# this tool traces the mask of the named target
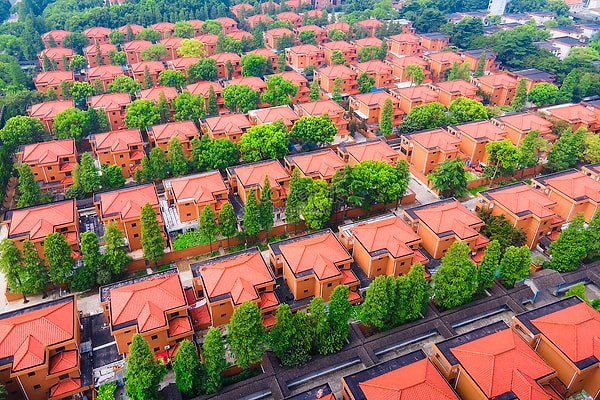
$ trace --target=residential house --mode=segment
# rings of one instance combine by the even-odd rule
[[[496,73],[474,78],[472,82],[483,92],[489,96],[489,104],[502,106],[510,104],[514,96],[517,85],[517,80],[508,74],[506,73]]]
[[[72,100],[56,100],[54,101],[48,101],[32,105],[27,108],[27,114],[31,117],[38,118],[42,123],[48,132],[53,133],[52,127],[55,116],[59,113],[69,108],[73,108],[74,104]]]
[[[585,174],[589,176],[593,179],[596,180],[600,180],[600,163],[594,163],[596,164],[591,164],[585,165],[581,167],[581,171]]]
[[[172,60],[167,61],[167,65],[169,69],[180,71],[187,77],[187,72],[190,67],[198,62],[201,58],[193,57],[179,57]]]
[[[318,150],[302,154],[289,155],[284,158],[286,168],[291,175],[294,168],[297,168],[300,172],[300,176],[323,180],[329,183],[336,171],[344,168],[346,163],[330,148],[326,149]]]
[[[311,31],[314,33],[316,42],[317,45],[321,45],[328,41],[327,30],[317,25],[311,24],[312,25],[307,25],[299,27],[300,28],[295,29],[296,37],[297,39],[301,32],[307,31]]]
[[[313,400],[317,399],[324,400],[336,400],[329,383],[325,383],[316,387],[314,387],[305,391],[292,396],[286,397],[285,400]]]
[[[412,82],[412,79],[406,74],[406,70],[407,66],[411,65],[415,65],[420,67],[424,74],[424,81],[429,81],[431,78],[431,73],[428,69],[429,63],[419,56],[406,56],[398,57],[392,54],[385,62],[392,66],[393,74],[398,81],[403,82]]]
[[[92,67],[87,70],[87,81],[93,84],[97,79],[101,82],[103,90],[106,92],[109,92],[108,85],[113,82],[116,77],[124,74],[123,67],[119,66],[111,65],[101,65],[103,66]]]
[[[432,203],[411,208],[403,211],[403,218],[422,239],[422,246],[435,260],[443,257],[454,242],[461,241],[465,242],[474,253],[485,248],[490,241],[479,232],[484,223],[483,221],[454,198],[449,198]]]
[[[265,326],[272,326],[275,322],[274,314],[279,303],[275,290],[275,279],[257,247],[212,258],[191,264],[190,266],[193,276],[192,284],[198,298],[205,299],[210,314],[212,326],[220,326],[228,323],[236,308],[246,301],[252,301],[259,307]]]
[[[285,36],[295,38],[294,32],[287,28],[276,28],[268,30],[264,32],[264,42],[267,47],[274,49],[278,48],[277,44],[280,39]]]
[[[361,39],[358,39],[354,40],[350,43],[354,44],[355,47],[358,55],[361,49],[369,47],[374,47],[381,48],[383,41],[377,38],[378,37],[369,36]]]
[[[359,21],[355,24],[359,27],[365,32],[367,33],[367,35],[372,37],[375,36],[376,30],[382,26],[383,26],[383,22],[382,22],[377,19],[373,18],[369,18],[369,19]]]
[[[242,18],[248,18],[247,14],[252,12],[253,11],[253,7],[251,4],[247,3],[240,3],[230,7],[231,12],[235,15],[235,17],[239,19]]]
[[[192,84],[188,84],[184,89],[194,95],[200,95],[205,99],[205,108],[209,107],[208,106],[208,99],[210,91],[211,85],[216,96],[216,99],[219,111],[220,112],[227,110],[224,104],[224,100],[222,96],[222,91],[223,87],[217,82],[207,81],[199,81]]]
[[[345,110],[339,104],[332,100],[328,99],[323,99],[311,102],[295,104],[294,108],[299,117],[306,116],[315,116],[327,114],[332,122],[337,126],[338,130],[336,137],[336,141],[345,141],[349,136],[349,132],[347,128],[348,124],[348,120],[344,116]]]
[[[341,82],[341,95],[350,95],[359,93],[358,86],[356,81],[357,75],[355,71],[344,65],[332,65],[334,66],[325,67],[315,70],[313,78],[318,80],[320,86],[326,93],[330,94],[334,92],[334,86],[336,78],[340,78]]]
[[[256,14],[251,16],[250,16],[245,19],[248,24],[249,28],[253,29],[260,23],[268,24],[272,22],[273,22],[273,18],[268,15],[264,14]]]
[[[282,12],[277,14],[276,17],[278,21],[289,21],[294,29],[300,28],[302,25],[302,20],[303,20],[302,16],[294,12],[290,11],[285,11],[287,12]]]
[[[461,398],[474,399],[539,399],[556,400],[560,398],[551,389],[547,389],[549,383],[556,375],[555,371],[540,357],[536,354],[518,334],[507,326],[505,322],[500,321],[443,341],[433,344],[431,360],[448,381],[454,383],[455,389]]]
[[[71,295],[26,307],[20,309],[3,312],[0,316],[0,383],[4,386],[6,398],[13,400],[25,399],[34,400],[59,400],[69,398],[92,398],[94,391],[95,393],[91,359],[80,353],[80,349],[82,337],[80,315],[77,306],[77,296]]]
[[[235,53],[227,52],[217,54],[209,56],[217,62],[218,78],[233,79],[241,77],[241,71],[240,56]],[[231,65],[232,71],[231,69],[231,73],[226,66]]]
[[[573,169],[563,171],[534,178],[532,182],[533,187],[540,190],[543,193],[551,200],[557,203],[554,209],[558,215],[567,221],[571,221],[577,213],[583,213],[586,221],[590,220],[599,207],[600,201],[600,182],[580,171]]]
[[[28,164],[32,171],[35,180],[41,183],[41,188],[45,190],[49,190],[53,192],[57,190],[62,193],[73,183],[72,171],[77,163],[77,151],[74,139],[65,139],[40,142],[21,146],[17,155],[18,162]]]
[[[249,32],[241,30],[237,30],[227,34],[227,36],[240,41],[245,39],[246,40],[253,40],[253,35]]]
[[[308,85],[308,81],[306,77],[298,72],[293,70],[291,71],[286,71],[268,76],[264,77],[268,85],[268,81],[271,77],[280,76],[284,79],[292,82],[292,84],[296,85],[298,88],[296,95],[292,99],[292,103],[305,102],[309,100],[310,89]]]
[[[96,26],[85,30],[84,29],[83,33],[89,40],[91,44],[104,44],[109,43],[110,40],[108,36],[112,30],[105,27],[100,27]]]
[[[425,85],[419,85],[417,86],[413,86],[391,90],[392,95],[399,101],[399,109],[404,113],[408,114],[414,107],[438,101],[439,97],[436,91]]]
[[[374,78],[374,82],[373,86],[376,88],[390,88],[395,87],[393,72],[393,68],[389,65],[379,60],[373,60],[357,64],[353,67],[359,76],[363,73],[367,73],[370,77]]]
[[[136,97],[139,99],[151,100],[157,105],[159,101],[162,94],[171,106],[171,114],[173,113],[172,100],[179,94],[176,88],[172,87],[164,86],[151,87],[153,88],[145,89],[141,90],[136,93]]]
[[[350,96],[349,107],[355,120],[361,124],[364,124],[364,131],[369,138],[375,136],[375,132],[380,130],[379,124],[382,109],[386,100],[392,101],[393,110],[392,119],[392,126],[398,126],[402,118],[402,113],[400,109],[400,101],[395,97],[384,91],[377,91]]]
[[[111,130],[118,130],[125,127],[124,120],[126,106],[132,102],[129,93],[120,93],[111,93],[94,96],[88,98],[88,106],[97,109],[103,109],[111,126]]]
[[[562,121],[567,123],[573,131],[582,128],[593,132],[597,131],[600,127],[598,123],[598,116],[592,109],[588,108],[581,104],[576,104],[569,103],[540,109],[541,114],[548,116],[552,120],[556,122]]]
[[[526,79],[527,85],[527,91],[529,92],[536,83],[554,83],[556,76],[548,72],[535,68],[531,68],[527,69],[514,71],[508,73],[517,79]]]
[[[245,114],[241,113],[232,113],[213,117],[203,118],[201,121],[202,130],[204,134],[207,134],[209,138],[213,139],[226,138],[235,143],[239,142],[242,135],[252,126]]]
[[[227,169],[227,177],[230,189],[233,194],[237,194],[245,205],[250,190],[254,189],[257,199],[260,199],[260,194],[265,178],[269,179],[272,192],[272,199],[276,214],[281,214],[281,207],[284,207],[289,185],[290,175],[280,163],[278,160],[267,160],[258,162],[229,167]]]
[[[311,44],[305,44],[301,45],[285,48],[286,63],[296,69],[303,69],[310,65],[312,65],[318,68],[322,67],[325,63],[324,53],[323,49]]]
[[[217,215],[223,203],[227,201],[228,197],[228,190],[219,171],[216,170],[199,174],[191,175],[165,180],[163,182],[167,199],[169,206],[174,206],[177,210],[180,222],[193,222],[197,223],[204,207],[208,205]]]
[[[564,398],[579,394],[584,390],[591,396],[597,395],[600,391],[600,371],[597,353],[598,339],[597,333],[600,328],[600,314],[584,301],[576,296],[572,296],[518,315],[512,320],[512,328],[529,346],[555,370],[560,383],[551,385]]]
[[[497,72],[499,68],[500,63],[496,61],[496,53],[486,49],[474,49],[470,50],[464,50],[460,52],[460,53],[463,58],[463,62],[467,62],[469,65],[472,72],[476,71],[480,60],[483,54],[485,54],[485,61],[483,67],[484,72]]]
[[[63,47],[62,43],[65,36],[73,32],[62,30],[51,30],[41,35],[42,40],[46,49],[51,48],[50,43],[50,36],[53,40],[56,47]]]
[[[156,86],[158,83],[158,76],[161,71],[165,70],[165,65],[160,61],[142,61],[142,62],[131,64],[129,67],[129,72],[132,76],[135,79],[143,85],[145,84],[144,79],[145,71],[147,70],[152,78],[153,86]]]
[[[557,56],[560,60],[564,60],[570,53],[572,48],[580,47],[578,48],[586,47],[586,43],[578,39],[568,36],[562,36],[548,39],[547,38],[547,42],[552,43],[553,47],[557,49]]]
[[[123,175],[126,179],[132,177],[136,169],[140,168],[142,159],[145,155],[143,145],[144,143],[139,128],[133,129],[126,129],[97,134],[90,136],[90,144],[94,155],[100,165],[106,163],[120,166]]]
[[[443,80],[444,76],[444,72],[448,69],[452,67],[455,62],[459,64],[463,63],[462,57],[458,54],[452,51],[440,51],[442,52],[432,53],[426,56],[425,58],[429,63],[429,67],[434,81],[439,81]]]
[[[395,165],[399,157],[399,153],[390,146],[384,138],[378,138],[373,140],[369,140],[364,142],[347,144],[345,143],[339,145],[337,151],[341,158],[347,163],[353,167],[363,161],[369,160],[376,161],[384,161],[392,165]]]
[[[226,81],[225,86],[234,85],[246,85],[250,87],[254,91],[258,93],[260,98],[265,91],[267,86],[264,80],[258,77],[254,76],[246,76],[242,77],[236,78]],[[259,98],[258,103],[261,104],[261,100]]]
[[[73,251],[79,250],[79,219],[76,207],[76,203],[74,199],[68,199],[62,201],[38,205],[5,211],[3,223],[7,230],[7,238],[13,241],[21,250],[23,247],[23,241],[28,240],[33,244],[39,256],[45,259],[43,243],[45,239],[49,234],[58,232],[64,235],[67,242]]]
[[[203,24],[203,21],[198,19],[187,20],[194,28],[194,35],[199,35]]]
[[[418,249],[422,241],[421,237],[399,217],[392,214],[376,217],[361,222],[344,225],[339,227],[339,238],[348,250],[352,249],[352,257],[368,278],[373,278],[381,275],[396,276],[407,274],[416,262],[427,264],[428,260]]]
[[[465,97],[471,99],[480,101],[481,99],[477,94],[477,86],[463,80],[459,79],[449,81],[439,82],[431,85],[431,88],[438,93],[438,101],[448,108],[452,102],[460,97]]]
[[[124,234],[129,250],[133,251],[141,249],[141,223],[140,219],[142,207],[147,203],[150,203],[156,212],[161,231],[162,230],[163,222],[159,204],[158,197],[154,183],[141,184],[143,185],[130,186],[110,191],[94,193],[93,199],[97,214],[103,224],[115,222],[119,228]]]
[[[139,63],[142,61],[141,54],[142,50],[152,46],[152,42],[145,40],[134,40],[122,44],[121,49],[126,53],[127,57],[127,64],[133,64]]]
[[[216,44],[218,39],[218,35],[210,34],[201,34],[194,37],[194,39],[198,40],[204,44],[204,48],[207,56],[212,56],[216,54]]]
[[[493,118],[491,121],[506,131],[507,136],[515,146],[518,146],[523,138],[530,132],[537,129],[540,133],[540,136],[549,139],[552,137],[556,138],[552,133],[552,122],[535,114],[525,112],[523,113],[515,113]]]
[[[487,143],[503,140],[506,136],[506,131],[498,126],[487,120],[471,122],[456,125],[448,126],[448,131],[453,135],[460,139],[459,149],[466,157],[465,161],[468,166],[476,166],[482,163],[488,163],[488,154],[486,147]]]
[[[345,284],[350,288],[349,299],[353,304],[360,301],[361,297],[358,291],[359,280],[350,268],[353,259],[331,230],[327,229],[287,239],[269,244],[269,261],[275,272],[275,276],[283,276],[295,300],[302,300],[317,296],[322,297],[324,301],[328,302],[333,291],[338,285]]]
[[[333,23],[329,24],[324,27],[327,31],[330,31],[334,29],[338,29],[347,34],[350,30],[350,24],[347,23],[342,21],[340,21]]]
[[[269,124],[281,119],[290,131],[293,125],[299,118],[298,116],[291,107],[287,105],[258,109],[248,111],[248,118],[253,125]]]
[[[191,140],[198,137],[199,132],[194,122],[190,120],[184,121],[177,121],[147,127],[148,136],[151,147],[161,147],[168,154],[169,141],[176,136],[183,147],[183,152],[188,159],[190,158],[192,149],[191,146]]]
[[[179,55],[177,51],[181,45],[183,38],[175,37],[169,37],[159,41],[159,43],[164,45],[167,50],[167,54],[164,60],[173,60],[179,57]]]
[[[231,18],[227,17],[221,17],[214,19],[221,24],[222,28],[222,32],[226,35],[233,32],[238,30],[238,25],[237,21]]]
[[[248,52],[245,54],[257,54],[262,56],[266,58],[271,64],[272,69],[275,70],[277,69],[278,61],[278,55],[270,49],[265,47],[261,48],[259,48]]]
[[[74,83],[74,75],[73,71],[66,71],[59,70],[55,71],[51,71],[41,72],[33,79],[36,89],[41,92],[46,93],[50,87],[54,92],[57,96],[61,94],[61,89],[60,85],[62,81]]]
[[[395,55],[418,56],[422,54],[422,49],[420,45],[420,40],[419,36],[409,33],[402,33],[396,35],[390,36],[387,40],[388,42],[389,52]]]
[[[526,244],[532,249],[536,248],[539,240],[545,236],[550,236],[559,231],[565,220],[554,211],[557,202],[548,198],[545,194],[522,182],[510,185],[482,191],[477,194],[476,208],[487,211],[494,215],[502,215],[514,226],[523,230],[527,234]]]
[[[461,139],[440,128],[427,130],[401,136],[401,142],[400,153],[402,157],[406,159],[413,168],[425,176],[434,170],[439,163],[447,159],[455,158],[459,156],[459,148]]]
[[[357,54],[356,47],[352,44],[348,42],[343,40],[339,40],[326,43],[320,47],[324,50],[324,55],[327,65],[333,66],[333,63],[331,61],[331,56],[334,51],[340,51],[342,54],[347,64],[355,64],[357,61]]]
[[[56,47],[50,48],[44,50],[38,54],[38,60],[43,67],[44,58],[47,57],[52,63],[56,65],[56,69],[66,71],[69,69],[69,65],[73,57],[74,53],[72,49],[60,47]],[[66,61],[66,66],[64,62],[64,61]]]
[[[115,29],[125,34],[126,36],[126,40],[133,40],[138,33],[144,29],[144,27],[140,25],[136,24],[127,24]],[[128,37],[129,34],[133,35],[131,36],[133,37]]]
[[[415,400],[430,399],[459,400],[457,394],[429,359],[422,349],[407,354],[343,377],[342,382],[342,400],[372,400],[390,398],[395,398],[405,400]]]
[[[176,348],[179,343],[185,339],[193,340],[194,332],[188,311],[188,304],[177,269],[170,269],[153,274],[138,276],[127,280],[102,286],[100,290],[100,302],[111,334],[115,339],[119,354],[128,354],[130,345],[134,334],[140,334],[148,344],[155,355],[160,357],[163,352]]]
[[[88,46],[83,49],[83,53],[90,67],[95,67],[99,65],[109,65],[110,62],[109,57],[109,52],[113,51],[116,52],[117,48],[114,44],[108,43],[103,43],[101,44],[92,44]]]
[[[419,34],[420,38],[420,44],[423,49],[430,52],[439,52],[443,49],[449,47],[450,36],[439,32],[433,32],[429,33],[425,33]]]
[[[165,39],[173,36],[175,24],[170,22],[158,22],[158,23],[150,25],[150,28],[154,29],[160,33],[160,39]]]

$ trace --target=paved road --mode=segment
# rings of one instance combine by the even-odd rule
[[[416,193],[416,200],[421,204],[428,204],[439,200],[439,197],[433,192],[423,183],[417,179],[414,175],[410,174],[409,188]],[[412,207],[414,205],[408,205],[408,207]]]

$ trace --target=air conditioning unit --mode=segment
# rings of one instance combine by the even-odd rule
[[[166,345],[165,347],[164,345],[164,350],[166,351],[170,349],[170,345]]]

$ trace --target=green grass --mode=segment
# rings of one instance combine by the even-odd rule
[[[472,180],[479,179],[479,176],[478,176],[471,171],[465,171],[465,174],[467,178],[467,180]]]
[[[485,185],[480,185],[482,186],[473,187],[475,188],[468,189],[469,193],[470,193],[473,195],[475,195],[481,191],[487,189],[487,186]]]
[[[197,231],[188,231],[182,234],[178,234],[173,242],[173,246],[175,250],[180,250],[195,246],[202,244],[208,243],[208,240],[204,237]]]

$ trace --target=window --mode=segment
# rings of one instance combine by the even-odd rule
[[[49,171],[53,169],[51,168],[53,167],[49,166],[47,168]]]
[[[154,347],[153,351],[156,353],[157,352],[160,350],[160,347]]]
[[[29,372],[28,375],[30,377],[35,376],[36,372],[35,374],[35,371],[31,371],[33,372]]]
[[[136,233],[132,236],[135,238],[138,238],[139,236],[140,235]]]
[[[308,293],[308,289],[306,289],[302,292],[307,293]]]
[[[55,349],[55,350],[57,353],[61,352],[65,350],[65,346],[61,346]]]
[[[158,335],[152,335],[151,338],[151,340],[157,340],[158,339]]]
[[[130,226],[135,227],[137,226],[137,223],[131,223],[133,224]]]
[[[179,312],[175,312],[171,314],[171,317],[178,317],[179,316]]]
[[[221,318],[225,318],[227,314],[226,313],[222,313],[224,314],[221,314]]]
[[[327,287],[332,287],[332,282],[331,282],[327,284]]]
[[[121,158],[124,158],[124,156],[125,155],[121,154],[120,153],[119,158],[123,159]]]
[[[69,379],[67,378],[69,378],[69,374],[64,374],[59,376],[59,380]]]
[[[7,386],[8,385],[9,385],[13,383],[13,380],[9,380],[5,382]]]
[[[41,387],[41,385],[39,384],[37,384],[33,386],[34,390],[39,390]]]

